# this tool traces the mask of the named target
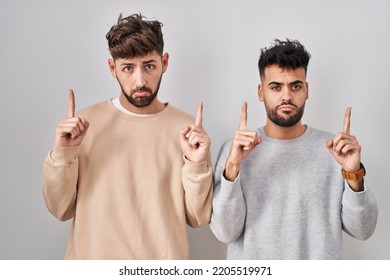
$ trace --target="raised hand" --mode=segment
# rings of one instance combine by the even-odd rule
[[[207,160],[208,153],[210,148],[211,142],[209,137],[202,127],[203,115],[203,102],[199,103],[195,120],[195,124],[184,128],[180,131],[181,137],[180,136],[181,141],[182,151],[186,158],[192,162],[199,163],[203,162]]]
[[[66,118],[62,119],[58,124],[56,129],[55,142],[55,147],[68,147],[80,145],[86,133],[90,123],[83,118],[75,117],[75,99],[73,90],[70,89],[69,91],[68,110]]]
[[[330,152],[338,163],[341,165],[344,170],[351,172],[356,171],[360,168],[361,154],[361,147],[358,142],[355,136],[350,134],[351,113],[351,109],[352,108],[348,107],[345,112],[343,132],[338,133],[333,139],[327,141],[326,145]]]
[[[225,170],[225,178],[230,181],[234,181],[238,174],[240,169],[240,165],[243,160],[250,154],[257,145],[261,143],[261,140],[258,136],[256,131],[247,130],[247,104],[245,101],[242,106],[240,122],[239,128],[236,132],[231,146],[229,155],[226,163]]]

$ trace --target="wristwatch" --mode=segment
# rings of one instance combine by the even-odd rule
[[[342,169],[342,175],[344,179],[349,180],[358,180],[362,178],[366,175],[366,171],[364,166],[361,162],[360,164],[360,169],[356,171],[352,172],[344,171],[346,170]]]

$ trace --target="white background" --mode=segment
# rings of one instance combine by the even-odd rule
[[[345,107],[353,106],[351,132],[356,135],[362,146],[362,158],[367,170],[366,183],[375,193],[379,207],[379,217],[376,232],[369,240],[363,242],[344,236],[344,259],[390,259],[390,223],[389,184],[389,131],[390,16],[390,0],[305,1],[217,0],[178,1],[124,0],[110,1],[0,0],[0,98],[1,102],[0,189],[0,259],[63,259],[71,222],[60,222],[50,215],[44,203],[42,193],[42,169],[43,161],[53,142],[56,123],[66,114],[68,88],[74,88],[76,95],[76,105],[79,109],[119,95],[119,87],[108,71],[107,60],[109,56],[105,35],[122,11],[125,16],[138,12],[163,22],[165,49],[170,55],[170,62],[159,92],[160,99],[195,115],[198,101],[204,101],[204,125],[212,140],[212,156],[214,162],[222,142],[232,136],[238,126],[242,101],[248,101],[248,128],[254,129],[265,124],[264,105],[257,100],[257,85],[259,81],[257,66],[260,48],[267,46],[276,38],[299,39],[312,55],[308,70],[309,96],[303,122],[309,125],[335,133],[342,129]],[[190,259],[225,259],[225,246],[217,241],[207,226],[200,229],[190,230]]]

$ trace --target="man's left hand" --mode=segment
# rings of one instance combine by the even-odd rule
[[[209,137],[202,127],[203,115],[203,102],[199,103],[195,121],[195,124],[184,128],[180,131],[181,137],[181,144],[183,153],[187,159],[191,161],[196,163],[200,163],[206,161],[210,147],[211,141]]]

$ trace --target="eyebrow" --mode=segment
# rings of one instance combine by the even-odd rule
[[[143,65],[151,63],[156,63],[156,60],[154,59],[149,59],[151,60],[142,61],[142,63]],[[131,66],[135,65],[135,63],[129,62],[124,62],[119,65],[124,66]]]
[[[155,63],[156,63],[156,60],[155,59],[151,59],[149,60],[141,62],[144,64]]]
[[[288,84],[290,85],[301,84],[305,83],[301,80],[298,80],[294,81]],[[279,85],[279,86],[283,84],[283,83],[275,81],[270,81],[272,82],[268,83],[269,87],[271,85]]]
[[[268,83],[268,85],[282,85],[282,83],[274,81],[270,81],[272,82]]]
[[[303,83],[302,84],[305,82],[300,80],[295,80],[297,81],[294,81],[290,83],[291,85]]]
[[[119,65],[121,66],[132,66],[135,64],[133,63],[128,62],[124,62]]]

